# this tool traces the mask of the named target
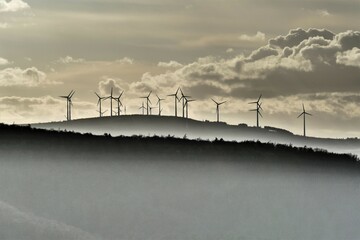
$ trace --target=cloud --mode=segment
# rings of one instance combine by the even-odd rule
[[[111,91],[111,87],[113,90],[113,94],[114,96],[119,95],[122,91],[122,89],[120,85],[121,79],[110,78],[105,76],[102,81],[100,81],[98,85],[99,89],[101,95],[106,96],[110,95]]]
[[[0,0],[0,12],[15,12],[23,10],[28,9],[30,8],[29,4],[21,0],[12,0],[8,1],[4,0]]]
[[[77,59],[70,56],[65,56],[67,57],[62,57],[57,60],[56,62],[65,64],[76,63],[81,63],[85,62],[85,59],[81,58],[77,58]]]
[[[0,29],[5,29],[9,28],[9,24],[5,22],[1,22],[0,25]]]
[[[52,121],[59,121],[65,119],[66,109],[66,101],[61,98],[55,98],[51,96],[33,97],[6,96],[4,97],[0,97],[0,110],[2,113],[1,117],[1,121],[11,123],[14,121],[17,123],[41,122]],[[78,100],[75,93],[73,100],[73,117],[78,118],[79,116],[84,117],[93,117],[97,115],[96,110],[95,99],[93,103],[81,101]]]
[[[79,63],[87,63],[102,62],[100,61],[93,61],[87,60],[83,58],[75,58],[71,56],[65,56],[67,57],[62,57],[55,61],[55,62],[64,64]],[[123,57],[125,58],[115,60],[114,62],[116,63],[123,64],[133,64],[135,60],[127,57]]]
[[[226,53],[230,53],[234,52],[234,49],[232,48],[228,48],[226,51]]]
[[[332,15],[325,9],[320,9],[316,11],[317,14],[323,17],[326,17]]]
[[[171,60],[173,61],[167,62],[159,62],[158,65],[159,67],[172,68],[179,68],[183,66],[184,65],[176,61]]]
[[[360,49],[356,47],[353,48],[353,49],[343,52],[339,52],[336,57],[336,62],[340,64],[343,64],[347,66],[351,66],[360,67]]]
[[[8,68],[1,70],[0,71],[0,86],[6,87],[11,86],[20,86],[33,87],[45,84],[59,84],[58,82],[50,81],[47,77],[45,73],[39,70],[35,67],[29,67],[31,68],[22,69],[17,67],[15,68]]]
[[[2,58],[0,57],[0,66],[5,65],[11,64],[12,63],[7,60],[8,59]]]
[[[283,48],[288,47],[293,47],[298,45],[303,41],[312,37],[322,37],[322,38],[327,40],[331,40],[334,38],[335,34],[325,29],[317,29],[311,28],[307,30],[304,30],[300,28],[295,29],[291,30],[290,31],[287,35],[283,36],[279,36],[269,40],[269,45],[272,46]]]
[[[319,92],[347,92],[360,91],[358,59],[360,44],[360,31],[348,31],[335,34],[327,29],[311,29],[306,30],[300,29],[291,30],[288,34],[270,39],[268,44],[255,50],[247,56],[238,56],[228,59],[209,57],[200,59],[175,70],[156,75],[145,73],[140,81],[132,84],[136,91],[143,93],[150,90],[162,90],[171,91],[181,85],[190,95],[194,93],[199,94],[198,98],[203,99],[216,95],[242,99],[251,98],[261,93],[266,97],[288,96],[299,94],[311,94]],[[200,92],[199,89],[208,89]]]
[[[251,35],[243,34],[239,36],[239,40],[244,41],[254,42],[258,42],[265,41],[265,34],[259,31],[254,35],[252,37]]]
[[[117,63],[124,64],[133,64],[134,63],[134,59],[128,58],[129,57],[124,57],[124,58],[116,60],[115,62]]]

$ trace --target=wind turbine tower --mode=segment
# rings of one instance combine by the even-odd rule
[[[175,113],[175,117],[177,117],[177,102],[179,99],[177,95],[178,95],[178,91],[181,89],[179,87],[176,92],[174,94],[166,95],[169,96],[173,96],[174,98],[174,105],[175,105],[174,109]]]
[[[110,99],[110,116],[113,116],[112,104],[113,98],[113,88],[111,88],[111,93],[109,97]]]
[[[121,110],[121,106],[123,106],[123,105],[120,99],[122,96],[124,92],[125,91],[122,91],[119,96],[120,97],[114,98],[116,97],[112,98],[117,102],[117,112],[118,116],[120,116]]]
[[[302,115],[303,117],[303,136],[306,137],[306,115],[312,116],[313,115],[307,112],[306,111],[304,105],[305,104],[302,104],[303,110],[303,111],[297,118],[301,117]]]
[[[179,101],[182,100],[182,117],[185,118],[186,102],[188,97],[189,98],[191,97],[189,96],[184,95],[183,91],[180,89],[181,95],[181,99],[180,97]]]
[[[71,120],[71,112],[72,100],[71,100],[75,92],[74,90],[70,90],[72,91],[66,96],[60,96],[61,98],[65,98],[67,101],[67,111],[66,118],[68,121]]]
[[[261,113],[262,109],[263,110],[261,106],[263,104],[260,101],[260,100],[262,96],[262,94],[261,94],[258,99],[258,100],[254,102],[250,102],[249,104],[256,104],[256,109],[249,110],[252,111],[256,111],[257,123],[257,127],[259,127],[259,116],[263,117]]]
[[[227,102],[228,101],[218,102],[211,98],[212,101],[216,104],[216,108],[217,122],[219,122],[220,118],[220,111],[219,106]]]
[[[144,97],[142,97],[140,98],[146,99],[146,110],[148,116],[149,114],[149,102],[151,105],[150,96],[152,92],[151,90],[148,95]]]
[[[144,115],[144,111],[146,108],[144,106],[144,102],[142,102],[142,106],[138,108],[142,110],[142,115]]]
[[[102,114],[106,112],[105,110],[103,113],[102,109],[102,101],[107,99],[110,97],[100,97],[95,91],[95,95],[99,98],[98,99],[97,105],[99,106],[99,110],[98,111],[100,115],[101,118],[102,116],[104,115]]]
[[[189,105],[188,107],[189,102],[197,101],[194,99],[187,99],[185,100],[186,114],[186,118],[188,118],[188,111]]]
[[[161,98],[156,94],[156,96],[158,99],[158,100],[156,104],[157,106],[158,104],[158,108],[159,110],[158,115],[161,116],[161,110],[162,112],[161,105],[161,101],[166,100]]]

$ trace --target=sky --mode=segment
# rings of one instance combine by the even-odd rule
[[[128,114],[139,114],[143,96],[152,91],[163,98],[181,88],[196,101],[189,103],[189,117],[200,120],[216,121],[216,105],[210,100],[228,101],[220,107],[220,120],[232,124],[245,123],[253,127],[256,123],[256,117],[249,102],[255,101],[262,94],[263,117],[260,121],[260,126],[270,126],[287,129],[297,134],[302,134],[302,119],[296,117],[302,112],[302,103],[313,116],[307,118],[307,133],[312,136],[329,137],[360,137],[360,37],[359,24],[360,2],[353,0],[272,0],[183,0],[70,0],[57,1],[41,0],[0,0],[0,122],[11,123],[27,123],[65,120],[66,102],[59,97],[75,90],[72,118],[98,117],[95,91],[105,97],[113,86],[115,95],[124,90],[123,101]],[[162,114],[174,115],[173,99],[168,97],[162,103]],[[110,101],[103,103],[103,108],[108,116]],[[153,93],[151,100],[154,106],[157,100]]]

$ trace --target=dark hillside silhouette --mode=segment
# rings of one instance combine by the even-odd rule
[[[61,157],[65,157],[73,158],[73,154],[79,159],[87,159],[97,156],[100,161],[115,157],[120,160],[128,157],[136,159],[139,158],[146,158],[150,160],[156,160],[160,158],[171,160],[192,161],[211,161],[215,160],[224,161],[252,161],[255,163],[266,163],[286,165],[299,165],[310,167],[314,165],[321,164],[324,168],[344,166],[358,169],[357,156],[342,154],[334,154],[320,149],[302,148],[278,144],[256,142],[248,141],[239,143],[235,142],[227,142],[222,139],[215,139],[214,141],[194,140],[190,140],[185,138],[176,138],[172,136],[163,137],[155,136],[150,137],[138,136],[123,136],[113,137],[108,134],[101,136],[95,136],[91,134],[83,134],[71,132],[61,131],[34,129],[30,127],[11,125],[0,125],[0,148],[3,155],[25,156],[30,153],[34,157],[48,156],[52,158]]]
[[[105,240],[120,239],[219,239],[253,239],[307,239],[329,233],[325,239],[336,240],[340,236],[350,236],[346,239],[356,239],[360,216],[358,208],[360,173],[360,164],[356,156],[329,153],[323,150],[249,141],[240,143],[226,141],[220,138],[210,141],[183,138],[148,136],[123,136],[113,137],[108,134],[99,136],[71,132],[34,129],[27,126],[0,125],[0,223],[0,239],[18,240],[61,239],[101,239]],[[270,228],[273,236],[268,237]],[[307,222],[312,224],[298,225]]]
[[[189,139],[195,139],[199,138],[212,140],[216,138],[222,138],[228,141],[256,141],[277,143],[284,144],[291,144],[295,146],[305,146],[315,148],[323,148],[329,151],[344,153],[349,153],[360,154],[360,139],[334,139],[326,138],[306,137],[294,134],[286,130],[268,126],[263,128],[253,127],[249,127],[245,124],[233,125],[229,125],[223,122],[218,122],[200,121],[169,116],[161,116],[125,115],[127,116],[81,119],[70,121],[32,124],[33,127],[46,129],[74,131],[82,133],[92,133],[96,135],[101,135],[108,133],[114,136],[127,135],[125,136],[138,135],[143,135],[148,136],[157,135],[162,136],[173,135],[177,137],[182,137],[186,134]]]

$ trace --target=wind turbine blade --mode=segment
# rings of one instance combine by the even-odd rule
[[[179,90],[180,90],[180,88],[179,86],[175,94],[176,95],[177,95]]]
[[[69,98],[72,98],[75,93],[75,91],[73,91],[73,92]]]
[[[305,114],[309,115],[310,116],[314,116],[312,114],[305,112]]]
[[[259,102],[257,102],[250,102],[247,104],[255,104]]]
[[[259,104],[258,105],[259,109],[263,110],[261,106],[263,104],[261,103]]]
[[[95,92],[94,92],[98,98],[102,98]]]
[[[303,111],[297,118],[301,117],[304,113]]]
[[[258,112],[259,115],[263,118],[262,114],[260,113],[262,112]]]
[[[257,102],[259,102],[262,96],[262,94],[260,94],[260,95]]]
[[[147,97],[149,98],[152,92],[153,91],[150,91]]]
[[[99,105],[101,101],[101,99],[99,99],[97,103],[97,105]]]
[[[61,98],[68,98],[68,96],[58,96]]]
[[[67,97],[70,97],[73,92],[73,90],[71,90]]]
[[[257,111],[257,109],[250,109],[252,110],[248,110],[251,111]]]
[[[303,109],[303,112],[305,112],[305,108],[303,103],[302,105]]]
[[[220,103],[218,104],[221,105],[227,102],[228,101],[224,101]]]

